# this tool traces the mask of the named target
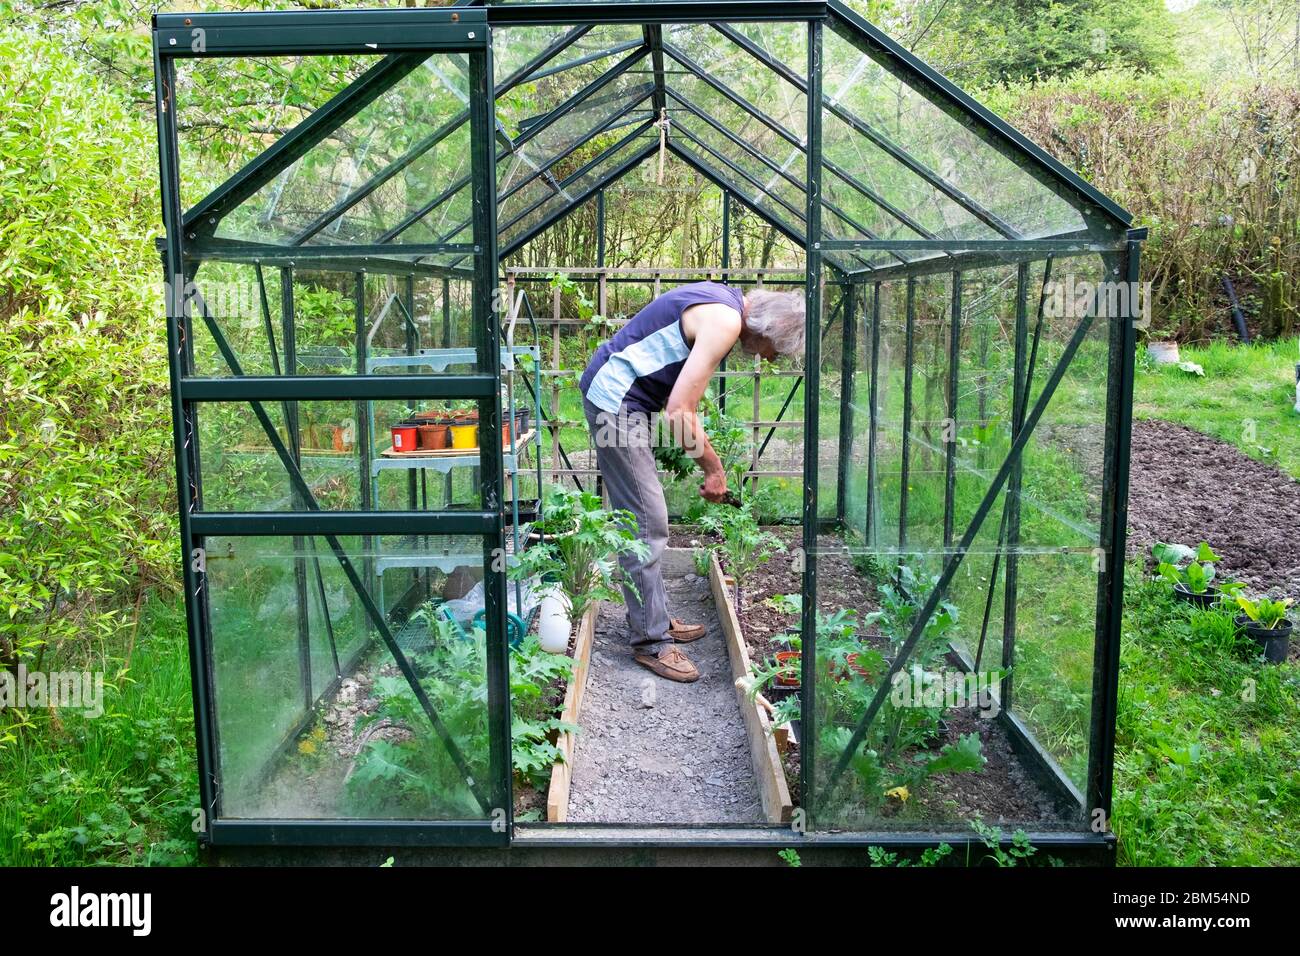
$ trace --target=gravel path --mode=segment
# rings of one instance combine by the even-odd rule
[[[692,574],[681,577],[666,576],[669,605],[674,616],[707,625],[707,636],[683,647],[702,673],[694,684],[680,684],[657,677],[631,659],[623,608],[603,605],[597,624],[590,677],[580,723],[568,818],[571,822],[700,823],[760,823],[763,819],[759,790],[752,771],[749,750],[732,680],[723,636],[707,581]]]

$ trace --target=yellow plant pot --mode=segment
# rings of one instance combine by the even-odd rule
[[[472,449],[478,447],[478,426],[476,422],[466,424],[454,424],[450,425],[452,447],[456,449]]]

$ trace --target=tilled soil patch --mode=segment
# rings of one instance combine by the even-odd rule
[[[1130,554],[1149,554],[1150,545],[1158,541],[1192,545],[1206,539],[1221,557],[1220,572],[1245,583],[1251,591],[1300,597],[1300,483],[1276,468],[1247,457],[1231,445],[1177,424],[1156,420],[1134,421],[1133,427],[1128,524]]]

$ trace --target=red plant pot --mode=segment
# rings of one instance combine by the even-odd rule
[[[794,668],[794,675],[781,673],[775,676],[774,681],[777,686],[791,688],[796,688],[800,686],[799,666],[801,657],[801,653],[797,651],[782,651],[774,653],[774,657],[777,664],[783,666],[789,665]]]
[[[409,452],[417,450],[417,426],[407,423],[402,423],[391,427],[391,432],[393,444],[393,450],[397,452]]]

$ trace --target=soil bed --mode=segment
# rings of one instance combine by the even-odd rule
[[[1222,558],[1220,572],[1245,583],[1250,591],[1281,597],[1300,597],[1300,484],[1276,468],[1250,458],[1231,445],[1177,424],[1156,420],[1134,421],[1133,426],[1128,525],[1129,554],[1149,555],[1150,546],[1157,541],[1193,545],[1205,539]]]
[[[1004,727],[999,721],[983,718],[975,708],[947,708],[943,716],[948,728],[932,745],[935,750],[972,732],[978,732],[987,763],[981,771],[931,777],[906,812],[908,817],[932,825],[952,823],[960,827],[977,815],[990,824],[1035,825],[1043,829],[1057,828],[1063,823],[1060,807],[1021,762]],[[787,649],[778,636],[798,627],[798,620],[767,605],[766,600],[777,595],[802,593],[802,576],[788,554],[778,554],[752,574],[743,589],[743,603],[738,613],[748,650],[757,667],[777,650]],[[818,608],[823,612],[853,608],[860,617],[879,607],[874,583],[855,568],[840,538],[820,535],[818,561]],[[799,748],[792,743],[782,759],[794,804],[800,805]],[[801,529],[784,526],[765,529],[777,535],[791,551],[801,545]],[[865,645],[886,650],[887,642],[874,626],[860,635]],[[960,671],[955,654],[947,655],[945,671]],[[683,547],[692,540],[706,541],[699,535],[681,534]],[[885,818],[901,809],[891,803],[881,810]],[[725,571],[725,555],[720,555]]]

